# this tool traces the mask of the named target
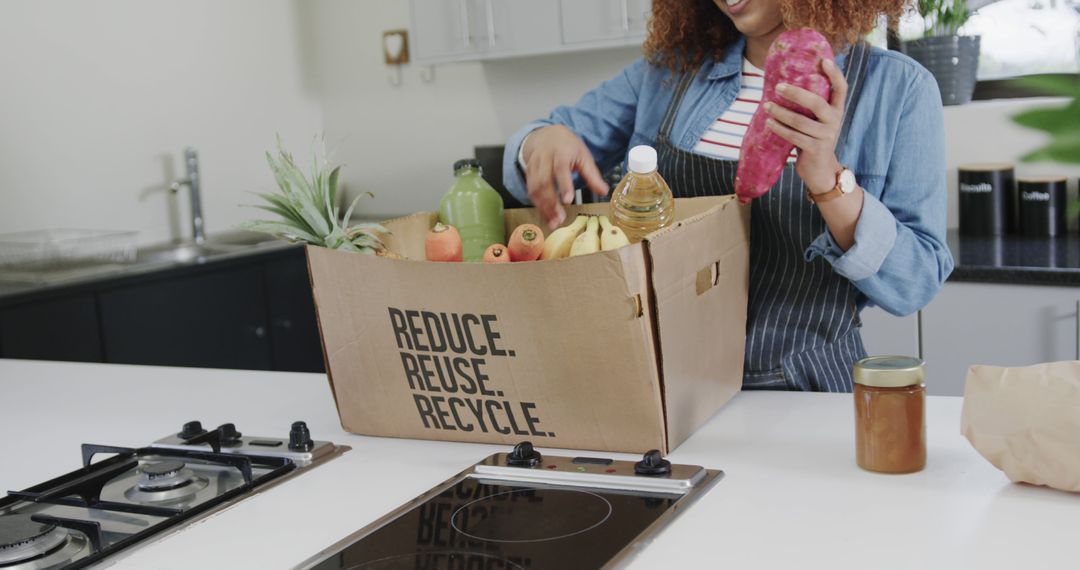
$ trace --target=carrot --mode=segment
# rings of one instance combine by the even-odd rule
[[[425,251],[427,260],[441,262],[460,262],[463,258],[463,247],[461,238],[457,229],[452,226],[438,223],[428,233],[425,240]]]
[[[743,140],[741,154],[737,169],[735,191],[741,203],[746,203],[767,193],[780,176],[794,146],[771,131],[766,124],[769,116],[764,103],[773,102],[810,117],[814,117],[810,111],[776,94],[775,88],[778,83],[785,82],[813,92],[828,100],[831,92],[831,86],[827,77],[823,75],[820,66],[824,59],[833,59],[834,55],[830,44],[820,33],[808,28],[784,31],[773,41],[766,59],[764,88],[762,103],[753,116]]]
[[[486,263],[506,263],[510,262],[510,256],[508,250],[504,245],[496,243],[489,246],[485,251],[483,257],[483,261]]]
[[[522,224],[515,229],[510,238],[508,244],[508,248],[511,260],[515,262],[524,261],[533,261],[538,259],[543,252],[544,244],[544,235],[542,230],[538,226],[531,224]]]

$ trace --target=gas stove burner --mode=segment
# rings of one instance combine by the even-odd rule
[[[451,526],[463,535],[480,541],[506,543],[525,543],[558,540],[586,532],[600,526],[610,518],[613,510],[611,503],[602,496],[588,491],[572,489],[545,489],[519,488],[498,493],[467,503],[456,510],[451,517]]]
[[[162,461],[154,463],[147,463],[139,467],[138,471],[141,477],[138,485],[142,490],[151,491],[165,490],[191,483],[191,478],[184,478],[181,474],[185,469],[185,464],[179,461]]]
[[[345,570],[413,570],[417,568],[422,568],[426,570],[454,570],[466,568],[498,568],[508,570],[525,570],[525,567],[500,557],[491,554],[462,551],[425,551],[391,556],[346,567]]]
[[[269,487],[341,455],[350,448],[323,441],[314,441],[304,422],[293,422],[286,438],[242,436],[234,424],[224,424],[209,432],[194,420],[148,446],[136,448],[87,443],[82,445],[80,468],[22,490],[0,493],[0,570],[53,570],[95,567],[116,554],[204,518]]]
[[[49,568],[70,562],[78,555],[87,548],[87,540],[80,535],[71,535],[67,530],[50,524],[33,521],[28,515],[13,514],[0,516],[0,567],[21,570]]]
[[[128,489],[124,494],[128,499],[140,503],[153,503],[176,502],[189,498],[208,486],[208,480],[198,476],[182,462],[170,460],[143,463],[137,470],[139,477],[135,486]]]

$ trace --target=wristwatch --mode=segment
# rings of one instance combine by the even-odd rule
[[[846,167],[842,167],[836,174],[836,185],[830,190],[820,194],[814,194],[806,187],[807,198],[811,202],[817,204],[830,201],[844,196],[851,193],[855,190],[857,183],[854,173]]]

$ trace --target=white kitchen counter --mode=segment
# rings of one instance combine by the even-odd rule
[[[1080,495],[1012,483],[976,453],[959,433],[960,398],[935,397],[928,400],[929,467],[915,475],[891,476],[866,473],[854,465],[852,401],[850,395],[743,392],[700,431],[670,455],[671,461],[724,469],[728,476],[684,513],[630,564],[635,568],[1010,568],[1080,568]],[[245,434],[284,437],[292,420],[306,419],[314,437],[353,447],[347,454],[165,538],[137,549],[111,566],[118,569],[289,568],[502,447],[362,437],[341,430],[324,375],[0,360],[0,427],[5,449],[0,464],[2,490],[22,488],[79,468],[81,442],[139,447],[178,429],[184,421],[197,419],[210,426],[231,421]],[[634,456],[591,452],[587,454],[627,459]]]

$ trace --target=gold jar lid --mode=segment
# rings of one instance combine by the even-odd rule
[[[913,357],[892,355],[868,357],[860,360],[853,365],[853,372],[854,382],[866,386],[887,388],[912,386],[922,383],[925,376],[924,363],[921,359]]]

